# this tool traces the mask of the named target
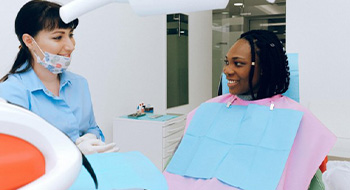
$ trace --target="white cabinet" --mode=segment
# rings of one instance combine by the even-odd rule
[[[183,135],[185,126],[185,115],[167,115],[154,119],[150,118],[151,114],[146,114],[148,115],[135,119],[124,116],[115,118],[113,122],[113,140],[120,149],[120,152],[139,151],[149,158],[156,166],[162,172],[169,160],[172,156],[177,146]]]

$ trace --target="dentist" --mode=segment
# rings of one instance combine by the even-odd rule
[[[20,42],[19,52],[11,69],[0,81],[0,96],[8,101],[26,108],[40,116],[64,133],[74,142],[84,154],[90,154],[104,152],[114,152],[118,150],[114,143],[108,144],[104,144],[104,135],[96,123],[95,119],[89,90],[87,80],[81,76],[68,71],[67,69],[71,61],[71,56],[75,48],[75,42],[73,34],[74,30],[78,25],[78,19],[66,24],[60,19],[59,12],[60,5],[52,2],[39,0],[32,0],[25,4],[18,13],[15,22],[15,32]]]

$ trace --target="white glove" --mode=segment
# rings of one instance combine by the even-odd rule
[[[86,134],[80,137],[76,140],[75,144],[78,145],[82,142],[86,140],[93,139],[97,139],[96,135],[91,133],[86,133]]]
[[[93,134],[89,133],[88,133],[83,136],[78,138],[75,143],[77,143],[76,144],[83,154],[87,155],[90,154],[98,153],[117,152],[119,149],[115,143],[106,144],[99,139]]]

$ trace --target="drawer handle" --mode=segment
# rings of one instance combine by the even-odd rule
[[[167,153],[174,153],[175,150],[173,148],[172,150],[168,150]]]
[[[168,130],[168,133],[175,133],[180,131],[183,130],[182,125],[180,129],[176,129]]]
[[[181,137],[171,140],[168,141],[168,144],[171,144],[177,142],[181,140],[182,136]]]

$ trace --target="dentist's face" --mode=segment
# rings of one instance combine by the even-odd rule
[[[251,50],[250,45],[248,41],[244,39],[240,39],[234,44],[228,52],[226,56],[226,63],[224,67],[224,72],[228,81],[229,92],[234,95],[245,95],[250,94],[249,81],[249,74],[252,63],[251,60]],[[257,92],[259,87],[260,69],[258,61],[258,57],[256,54],[255,68],[253,77],[252,81],[253,91]]]
[[[42,50],[42,51],[47,52],[53,54],[69,57],[70,57],[75,48],[75,41],[73,35],[73,29],[70,28],[66,29],[57,28],[51,31],[43,30],[41,30],[34,38],[38,45]],[[33,46],[32,51],[33,51],[42,58],[43,55],[37,46]]]

